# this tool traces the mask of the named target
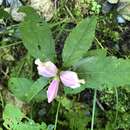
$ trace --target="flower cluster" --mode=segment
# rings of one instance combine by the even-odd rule
[[[39,75],[49,78],[52,78],[53,76],[53,79],[48,88],[47,93],[48,103],[51,103],[53,100],[54,99],[56,98],[58,91],[60,81],[62,82],[64,86],[69,87],[74,89],[75,88],[80,87],[81,82],[83,85],[85,82],[82,78],[81,81],[78,77],[77,73],[72,71],[66,70],[68,71],[64,71],[58,72],[58,69],[55,64],[54,64],[50,61],[45,62],[41,62],[40,59],[36,59],[35,62],[35,63],[37,66],[38,71]]]

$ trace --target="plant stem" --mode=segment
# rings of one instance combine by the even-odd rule
[[[94,93],[93,104],[92,117],[91,126],[91,130],[93,130],[94,124],[94,119],[95,113],[96,101],[97,90],[95,90]]]
[[[116,110],[115,123],[114,123],[116,126],[116,123],[118,115],[118,108],[119,100],[117,88],[115,88],[116,98]]]
[[[4,108],[4,103],[3,98],[1,92],[0,93],[0,99],[2,108]]]
[[[18,42],[7,45],[1,46],[0,49],[6,48],[9,47],[23,43],[20,41]]]
[[[101,43],[102,42],[98,42],[100,41],[95,37],[95,39],[99,46],[103,49],[104,49],[104,48]]]
[[[68,13],[72,18],[76,23],[76,20],[74,16],[67,6],[65,5],[66,10]]]
[[[58,118],[58,114],[60,106],[60,101],[59,101],[56,114],[55,123],[54,130],[56,130]]]

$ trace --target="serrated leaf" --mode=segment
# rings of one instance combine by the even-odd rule
[[[32,8],[27,8],[26,6],[25,11],[23,8],[22,11],[28,14],[27,15],[24,20],[20,25],[20,31],[23,42],[24,45],[30,54],[31,55],[35,58],[40,58],[42,60],[48,60],[55,61],[56,54],[55,53],[55,44],[52,36],[51,31],[48,24],[39,17]]]
[[[105,49],[98,49],[94,50],[91,50],[87,52],[84,56],[84,58],[94,56],[105,57],[107,54],[107,50]],[[68,95],[80,93],[82,91],[86,88],[86,85],[81,85],[80,87],[73,89],[68,87],[64,87],[64,90],[65,94],[70,94]]]
[[[74,64],[79,61],[90,47],[92,43],[94,37],[96,25],[96,18],[94,15],[93,17],[84,19],[80,24],[75,27],[67,38],[65,42],[65,43],[62,56],[63,58],[63,62],[65,67],[69,67],[73,65]]]
[[[23,78],[10,78],[9,83],[8,81],[8,86],[10,90],[15,96],[21,100],[26,101],[27,103],[27,98],[26,94],[29,92],[30,88],[33,84],[33,81],[29,79]]]
[[[4,126],[7,127],[8,127],[8,124],[11,128],[12,125],[16,124],[21,121],[24,116],[24,115],[20,110],[20,109],[11,104],[7,104],[4,110],[3,114]]]
[[[117,87],[126,85],[130,85],[130,60],[118,59],[114,57],[106,57],[98,56],[100,57],[92,56],[93,57],[89,57],[82,60],[76,65],[73,67],[77,70],[79,77],[86,80],[86,84],[82,85],[78,88],[74,89],[68,88],[64,88],[66,94],[75,94],[79,93],[85,89],[85,88],[89,88],[102,89],[108,87]]]
[[[17,124],[14,128],[13,130],[47,130],[46,124],[41,123],[43,124],[41,125],[37,123],[37,124],[34,122],[28,122],[24,123],[20,122],[22,123]]]
[[[9,82],[8,84],[9,88],[14,95],[21,100],[26,102],[30,102],[34,97],[34,101],[35,100],[39,101],[44,97],[45,100],[45,95],[43,96],[40,96],[41,95],[40,91],[47,85],[48,81],[48,80],[42,77],[40,78],[36,81],[34,82],[31,80],[24,78],[10,78]],[[39,94],[40,97],[39,98],[37,97]],[[42,93],[44,94],[46,93]]]
[[[96,88],[102,89],[108,87],[117,87],[126,85],[130,85],[130,60],[120,59],[118,59],[114,57],[91,57],[84,59],[75,66],[76,67],[80,77],[85,79],[86,81],[86,85],[85,83],[84,88]]]
[[[22,122],[22,120],[25,116],[18,107],[15,106],[11,104],[7,104],[4,110],[3,117],[4,121],[4,125],[7,129],[16,130],[47,130],[47,125],[43,122],[40,124],[36,123],[32,120],[28,118],[28,121],[24,120],[24,122]]]

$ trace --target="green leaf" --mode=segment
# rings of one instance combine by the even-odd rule
[[[86,80],[86,84],[82,86],[84,86],[84,88],[98,88],[100,89],[108,87],[117,87],[126,85],[130,85],[130,60],[120,59],[118,59],[114,57],[90,57],[82,60],[75,66],[77,71],[79,72],[80,79],[81,78],[82,78]]]
[[[14,130],[47,130],[47,125],[43,122],[40,124],[36,123],[32,120],[28,118],[28,121],[26,120],[25,119],[23,123],[22,120],[25,116],[18,107],[15,106],[10,104],[7,104],[4,110],[3,115],[4,125],[7,129]]]
[[[45,90],[44,89],[42,90],[36,95],[35,96],[32,100],[35,102],[42,102],[40,101],[44,102],[42,101],[47,99],[47,94]]]
[[[27,101],[30,102],[42,89],[48,84],[48,80],[46,78],[42,77],[41,77],[35,82],[34,83],[30,88],[28,92],[26,93]]]
[[[69,126],[69,130],[86,130],[86,127],[90,121],[91,120],[89,116],[86,116],[86,111],[84,111],[80,109],[79,111],[72,111],[72,110],[68,112],[65,111],[64,113],[66,118],[67,121],[68,119]]]
[[[85,89],[85,88],[89,88],[102,89],[107,87],[111,88],[113,87],[117,87],[121,86],[130,85],[130,60],[118,59],[114,57],[104,57],[100,56],[96,57],[97,56],[91,56],[93,57],[89,57],[82,60],[76,65],[74,67],[75,71],[77,71],[80,78],[86,80],[86,84],[82,85],[78,88],[74,89],[68,88],[64,88],[66,94],[75,94],[79,93]]]
[[[65,67],[69,67],[71,66],[80,60],[90,47],[94,38],[96,25],[96,18],[94,15],[93,17],[85,19],[78,25],[77,26],[77,27],[73,29],[69,36],[67,38],[65,42],[65,43],[62,56],[63,58],[64,65]]]
[[[20,24],[20,31],[23,42],[24,45],[30,54],[31,55],[35,58],[40,58],[42,60],[48,60],[55,61],[56,54],[55,53],[55,44],[52,36],[51,31],[48,24],[40,18],[32,8],[26,7],[21,9],[23,10],[22,11],[26,13],[28,15],[24,18],[26,19]]]
[[[9,15],[6,11],[3,10],[5,9],[0,8],[0,19],[6,18],[10,16]]]
[[[29,92],[30,88],[33,84],[33,81],[25,78],[10,78],[9,83],[8,81],[8,86],[10,90],[15,96],[21,100],[28,102],[26,101],[28,101],[27,98],[27,93]]]
[[[16,124],[21,121],[24,116],[24,115],[20,110],[20,109],[11,104],[7,104],[4,110],[3,115],[4,125],[7,129],[9,124],[10,128],[12,125]]]
[[[24,78],[11,78],[9,81],[9,85],[8,83],[9,88],[14,95],[21,100],[25,101],[26,102],[30,102],[32,99],[40,101],[42,99],[43,101],[43,95],[42,97],[40,91],[47,85],[48,81],[48,80],[42,77],[40,78],[36,81],[34,82],[31,80]],[[39,98],[36,96],[40,96]],[[45,94],[44,96],[45,99]],[[44,94],[46,93],[42,93]]]
[[[35,11],[32,7],[28,6],[21,6],[19,10],[19,12],[22,12],[26,14],[24,18],[24,20],[30,20],[31,18],[32,21],[36,21],[36,22],[41,20],[41,19],[37,13],[36,10]]]
[[[105,49],[97,49],[88,51],[87,52],[84,56],[85,57],[96,56],[100,56],[105,57],[107,54],[107,50]]]
[[[22,123],[23,122],[20,123],[13,127],[15,128],[12,130],[47,130],[47,127],[45,123],[44,124],[42,123],[41,125],[37,123],[37,124],[34,122],[30,122]]]
[[[72,106],[73,102],[67,98],[65,97],[60,97],[60,101],[63,107],[65,107],[65,109],[70,110],[72,109]]]
[[[73,89],[68,87],[64,87],[64,90],[65,94],[70,94],[68,95],[75,94],[79,93],[85,89],[85,85],[81,85],[80,87]]]

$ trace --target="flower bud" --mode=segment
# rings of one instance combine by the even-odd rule
[[[74,88],[80,87],[81,82],[83,85],[85,82],[83,79],[79,80],[77,73],[72,71],[62,71],[60,74],[60,78],[62,82],[64,85],[65,86],[75,89]]]
[[[49,77],[47,78],[52,77],[56,76],[56,75],[58,71],[57,67],[54,65],[56,64],[54,64],[50,61],[45,62],[41,62],[40,59],[36,59],[35,62],[36,65],[39,65],[37,67],[39,75],[46,77]]]
[[[55,79],[53,80],[52,81],[49,86],[47,92],[48,103],[50,103],[56,98],[58,90],[60,80],[59,82],[59,79]]]

